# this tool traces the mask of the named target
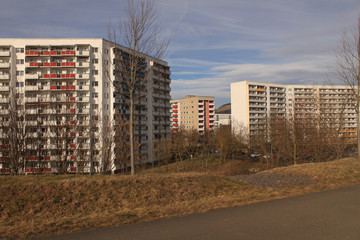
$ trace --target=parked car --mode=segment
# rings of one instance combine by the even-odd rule
[[[251,158],[259,157],[262,155],[258,152],[255,152],[250,155]]]

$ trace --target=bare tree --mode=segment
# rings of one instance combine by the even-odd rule
[[[26,148],[26,132],[24,131],[26,122],[25,119],[25,115],[24,106],[21,97],[14,87],[10,87],[10,93],[7,104],[2,106],[7,106],[6,108],[0,109],[6,114],[2,117],[0,126],[2,131],[1,136],[1,146],[0,150],[2,159],[5,164],[10,170],[12,174],[16,175],[20,173],[24,168]]]
[[[135,175],[135,139],[134,135],[135,109],[135,101],[143,96],[145,91],[144,84],[147,78],[146,65],[146,58],[149,56],[160,59],[164,57],[169,43],[170,38],[166,37],[161,37],[161,30],[158,21],[159,14],[153,0],[142,0],[138,2],[132,0],[128,0],[128,6],[126,10],[126,18],[119,21],[118,28],[114,28],[110,22],[108,25],[108,37],[110,41],[122,45],[127,48],[125,51],[119,51],[117,54],[122,57],[113,62],[115,71],[117,71],[118,84],[112,82],[116,91],[128,104],[130,112],[129,123],[130,158],[131,170],[131,175]]]
[[[359,21],[356,27],[349,29],[344,31],[339,49],[338,50],[336,58],[336,66],[331,69],[330,72],[331,74],[329,78],[333,81],[338,80],[342,82],[347,85],[351,92],[351,96],[350,96],[352,104],[356,112],[357,143],[358,156],[360,159],[360,120],[359,116],[360,112],[360,16]]]

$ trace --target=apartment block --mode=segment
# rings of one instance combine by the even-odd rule
[[[341,116],[343,123],[341,135],[352,138],[356,136],[356,116],[354,106],[347,101],[351,98],[351,91],[347,86],[319,85],[286,85],[246,81],[231,83],[231,100],[232,126],[235,131],[239,130],[241,126],[245,127],[250,135],[254,135],[265,130],[273,117],[289,117],[306,118],[316,113],[321,113],[332,118]]]
[[[180,129],[189,130],[195,130],[200,133],[204,133],[205,131],[209,131],[213,129],[215,125],[214,123],[215,119],[215,102],[214,97],[198,96],[189,95],[182,99],[174,100],[170,100],[171,106],[171,126],[172,130],[176,131]]]
[[[109,123],[114,127],[119,120],[127,121],[130,115],[129,100],[122,97],[121,91],[129,91],[118,73],[121,67],[120,61],[127,61],[129,54],[128,50],[124,47],[103,39],[52,39],[0,39],[0,120],[4,123],[9,120],[10,98],[20,100],[18,109],[25,112],[26,125],[24,129],[27,145],[25,161],[25,173],[42,172],[54,172],[58,165],[66,163],[67,172],[79,172],[100,171],[105,161],[109,161],[102,151],[104,147],[106,137],[114,133],[109,133]],[[143,163],[155,161],[153,151],[155,142],[162,138],[167,138],[170,130],[170,69],[165,61],[144,56],[143,67],[138,74],[147,77],[142,86],[143,91],[135,104],[135,139],[139,146],[137,155],[138,161]],[[8,160],[8,143],[2,127],[1,131],[0,166],[3,173],[9,171]],[[112,171],[126,166],[126,162],[121,166],[112,161],[116,157],[113,152],[110,156],[111,167]]]

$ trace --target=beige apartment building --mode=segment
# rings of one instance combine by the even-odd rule
[[[121,66],[117,63],[127,60],[128,50],[122,46],[103,39],[34,39],[17,39],[0,39],[0,119],[2,123],[0,131],[0,173],[9,173],[9,143],[5,134],[10,106],[10,100],[16,96],[20,101],[19,110],[24,110],[26,122],[24,129],[26,136],[27,147],[23,170],[27,173],[41,172],[56,172],[56,166],[60,163],[66,163],[68,172],[87,172],[92,171],[99,172],[104,162],[110,159],[112,172],[125,166],[116,165],[113,160],[117,157],[113,152],[106,158],[103,152],[106,137],[115,134],[106,129],[107,123],[118,124],[114,119],[128,120],[130,112],[127,100],[121,97],[120,91],[128,91],[118,73]],[[143,76],[147,73],[146,81],[142,82],[144,91],[141,98],[137,99],[135,107],[136,120],[135,125],[135,138],[139,145],[137,156],[140,163],[154,162],[154,144],[162,138],[167,138],[170,130],[170,70],[166,62],[149,57],[144,57],[143,68],[139,70],[139,74]],[[122,88],[114,88],[114,84],[120,84]]]
[[[180,129],[189,130],[195,130],[201,133],[208,131],[213,130],[214,126],[215,117],[215,102],[214,97],[198,96],[189,95],[182,99],[172,100],[170,101],[171,105],[171,127],[174,132]]]
[[[347,86],[335,85],[287,85],[246,81],[241,82],[236,82],[231,84],[231,101],[232,127],[234,131],[238,131],[241,125],[247,129],[250,136],[258,133],[266,129],[272,117],[292,117],[296,115],[299,118],[305,118],[310,115],[322,111],[323,115],[332,118],[340,123],[337,118],[341,118],[341,125],[342,129],[340,133],[341,137],[345,137],[352,141],[356,136],[356,113],[353,105],[345,102],[350,97],[351,91]]]

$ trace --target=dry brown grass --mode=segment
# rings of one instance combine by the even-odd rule
[[[0,236],[14,239],[35,237],[108,226],[114,226],[129,223],[142,222],[157,219],[203,212],[213,209],[230,207],[298,195],[316,191],[327,190],[360,183],[360,161],[355,159],[344,159],[338,161],[315,164],[306,164],[269,170],[270,173],[295,174],[307,175],[318,180],[314,184],[283,189],[263,188],[247,185],[237,180],[219,174],[201,173],[184,173],[152,174],[140,175],[135,177],[127,176],[34,176],[0,177]]]

